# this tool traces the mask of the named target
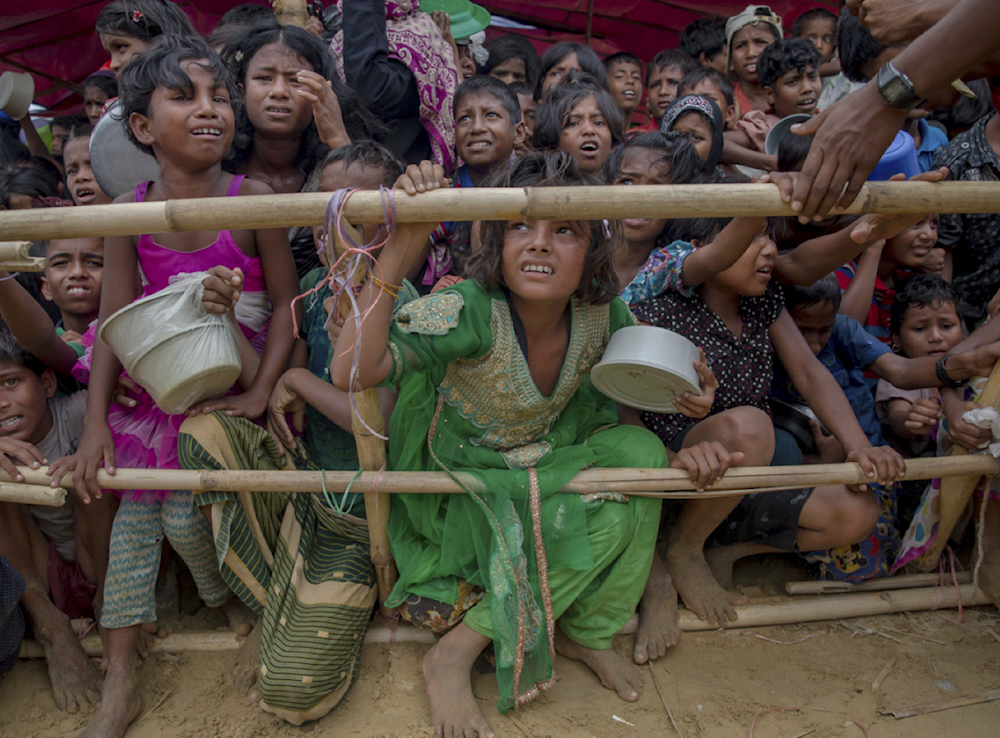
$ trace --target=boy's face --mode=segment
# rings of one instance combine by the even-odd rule
[[[907,307],[898,335],[894,336],[903,355],[910,358],[918,358],[926,356],[943,356],[962,340],[961,324],[954,303],[950,302],[937,302],[927,305],[920,306],[914,303]]]
[[[471,172],[480,175],[486,175],[495,164],[509,160],[515,145],[524,140],[524,125],[512,125],[510,113],[498,98],[486,91],[467,93],[458,101],[455,112],[456,150]]]
[[[692,94],[702,96],[711,99],[716,103],[723,114],[724,126],[727,130],[731,127],[734,121],[736,112],[735,105],[727,105],[725,96],[715,83],[708,79],[702,79],[692,87],[686,87],[680,90],[679,96]]]
[[[799,38],[811,41],[820,52],[822,62],[828,62],[834,53],[834,40],[836,32],[836,21],[832,19],[824,19],[820,18],[804,22]]]
[[[803,72],[793,69],[786,72],[775,82],[773,87],[764,88],[765,96],[768,102],[774,109],[776,115],[780,118],[795,114],[806,114],[811,115],[815,113],[817,103],[822,87],[822,82],[815,67],[809,66]]]
[[[28,368],[11,364],[0,364],[0,437],[15,439],[36,445],[41,442],[52,428],[53,420],[48,404],[48,399],[53,396],[56,388],[56,379],[52,370],[46,370],[40,377]]]
[[[792,318],[814,355],[818,355],[830,340],[835,323],[837,311],[832,303],[825,301],[806,306],[796,306],[790,313]]]
[[[671,65],[650,72],[647,90],[647,100],[650,113],[656,121],[660,121],[665,111],[677,97],[679,84],[684,75],[682,70],[679,66]]]
[[[68,190],[76,205],[107,204],[111,203],[111,198],[102,190],[94,177],[91,165],[89,150],[89,138],[81,137],[72,140],[65,145],[63,158]]]
[[[730,67],[732,72],[737,78],[741,82],[755,86],[759,83],[757,72],[757,61],[760,55],[766,47],[776,40],[770,26],[760,23],[756,25],[747,25],[736,32],[732,38],[731,44]]]
[[[671,130],[688,134],[691,138],[695,149],[699,157],[703,162],[707,162],[710,156],[714,137],[712,129],[704,115],[696,112],[688,112],[678,117]]]
[[[639,65],[631,62],[615,62],[608,71],[609,83],[609,90],[617,105],[623,112],[627,120],[640,102],[642,91],[642,75]]]
[[[81,238],[50,241],[47,251],[44,274],[41,281],[41,290],[46,299],[54,303],[64,315],[78,316],[89,320],[95,318],[99,310],[104,266],[104,244],[101,238]]]
[[[533,137],[535,126],[536,114],[538,106],[532,94],[518,94],[517,96],[522,116],[522,123],[525,128],[525,139],[530,142]]]
[[[381,168],[367,167],[361,162],[354,162],[347,168],[342,161],[336,161],[326,166],[322,171],[318,189],[322,192],[334,192],[340,189],[352,188],[362,190],[377,190],[383,185],[386,174]],[[317,225],[312,228],[315,245],[324,268],[330,265],[325,248],[325,230],[323,225]],[[364,224],[356,227],[362,232],[365,244],[374,237],[382,238],[385,234],[385,226],[378,224]]]
[[[501,62],[492,68],[489,75],[501,80],[505,84],[510,84],[514,82],[522,82],[526,81],[526,68],[524,59],[520,57],[515,56]]]
[[[70,135],[70,131],[66,128],[60,125],[52,124],[50,128],[52,139],[51,152],[54,157],[63,157],[63,149]]]
[[[887,240],[882,254],[898,266],[918,270],[923,270],[928,259],[938,240],[938,231],[939,217],[936,213],[927,217],[919,223],[904,230],[893,238]]]

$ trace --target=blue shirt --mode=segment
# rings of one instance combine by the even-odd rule
[[[918,163],[922,172],[934,170],[934,160],[949,143],[948,137],[942,130],[922,119],[917,119],[918,130],[921,137],[921,142],[917,149]]]
[[[866,331],[860,323],[846,316],[838,314],[829,341],[816,357],[829,370],[843,390],[863,430],[874,447],[885,445],[880,424],[877,419],[874,398],[864,377],[863,370],[871,365],[881,356],[891,352],[890,348]],[[790,378],[780,364],[775,367],[771,394],[773,398],[789,402],[805,402],[792,383]]]

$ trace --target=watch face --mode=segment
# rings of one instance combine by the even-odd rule
[[[879,70],[878,77],[879,90],[885,100],[890,106],[901,109],[910,110],[916,107],[922,102],[909,82],[892,64],[888,63]]]

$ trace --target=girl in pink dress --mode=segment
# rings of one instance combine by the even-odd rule
[[[106,238],[107,274],[98,324],[132,301],[165,288],[176,274],[208,271],[202,305],[207,312],[234,316],[246,338],[242,383],[223,398],[197,403],[188,415],[217,411],[253,419],[263,415],[271,389],[287,364],[293,341],[290,301],[297,293],[294,268],[284,229],[117,236]],[[115,202],[141,202],[272,193],[268,186],[223,172],[220,164],[233,139],[235,84],[216,54],[199,38],[166,36],[129,64],[122,73],[120,96],[133,143],[155,155],[161,167],[161,178],[118,198]],[[142,623],[156,620],[154,591],[162,541],[165,536],[189,567],[208,606],[226,605],[233,621],[235,600],[219,575],[209,522],[193,504],[191,492],[125,493],[115,518],[101,620],[109,663],[100,706],[82,737],[119,738],[141,709],[135,674],[137,645]],[[83,436],[76,455],[53,465],[55,481],[72,469],[76,491],[85,503],[101,495],[95,474],[102,465],[113,475],[116,462],[124,467],[177,468],[177,433],[185,416],[164,414],[143,391],[133,399],[113,404],[121,364],[109,348],[93,339],[93,329],[89,335],[90,349],[77,368],[78,376],[89,379],[89,396]]]

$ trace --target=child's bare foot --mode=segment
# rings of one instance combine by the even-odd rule
[[[136,674],[136,665],[133,663],[118,670],[110,670],[104,682],[100,705],[87,727],[77,738],[122,738],[130,725],[139,715],[142,709],[142,703],[138,690]]]
[[[231,630],[241,637],[247,636],[251,631],[257,621],[256,615],[237,597],[233,596],[221,606],[228,619]]]
[[[702,551],[690,551],[671,548],[667,552],[666,567],[672,578],[673,583],[688,609],[692,611],[700,618],[714,625],[723,626],[728,622],[738,619],[733,605],[745,604],[747,598],[729,593],[716,581]]]
[[[438,738],[495,738],[495,734],[487,722],[476,702],[472,691],[471,670],[476,658],[489,643],[489,639],[481,636],[463,623],[451,631],[429,650],[424,659],[423,668],[431,710],[431,718]]]
[[[558,653],[571,659],[583,662],[597,675],[605,687],[616,692],[623,701],[635,702],[643,691],[643,674],[640,668],[622,658],[611,649],[599,650],[587,648],[571,640],[557,628],[555,639],[555,646]]]
[[[89,660],[75,636],[67,619],[64,627],[56,627],[48,628],[44,635],[36,630],[36,634],[44,648],[49,676],[52,686],[55,702],[59,708],[70,713],[92,710],[100,704],[102,679],[99,671]]]
[[[258,620],[250,632],[247,638],[241,645],[233,661],[233,673],[234,685],[240,693],[246,695],[249,702],[257,702],[259,698],[259,693],[256,687],[260,666],[260,657],[263,625],[261,620]]]
[[[676,645],[679,636],[677,594],[658,550],[654,555],[650,573],[639,607],[639,619],[635,638],[634,655],[635,663],[642,664],[665,656],[667,649]]]

